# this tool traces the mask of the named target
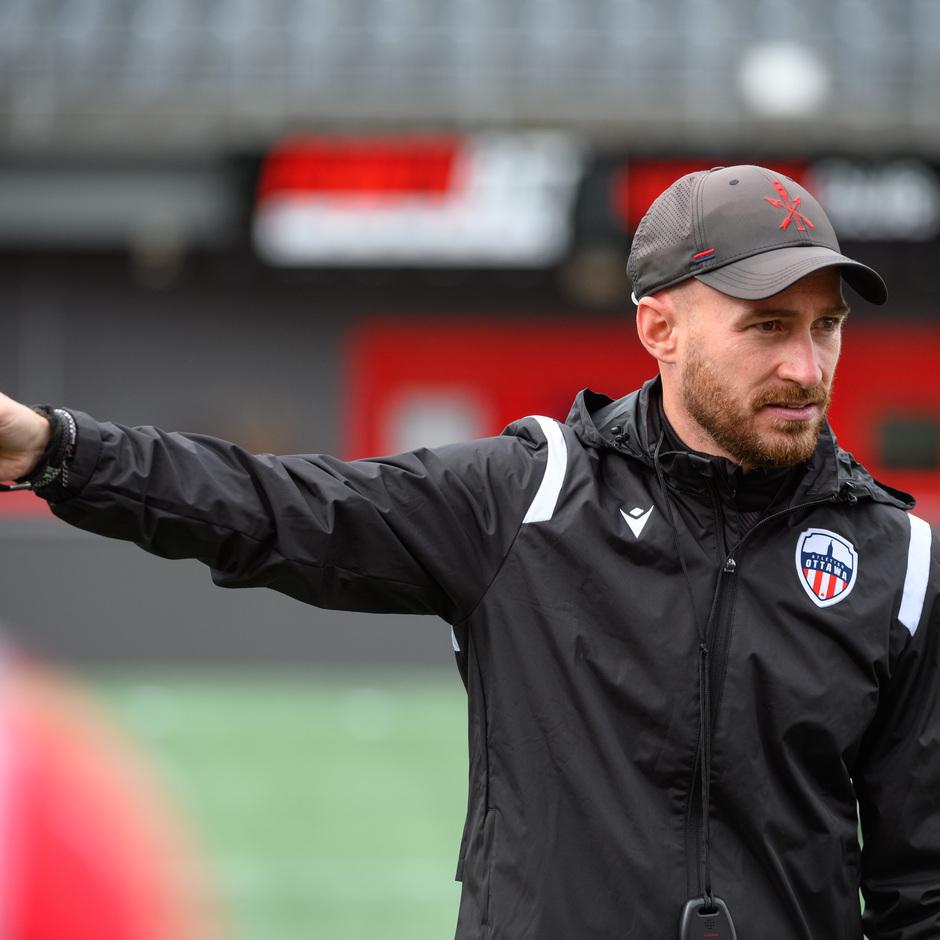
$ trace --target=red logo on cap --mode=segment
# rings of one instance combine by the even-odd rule
[[[797,211],[801,206],[801,197],[797,197],[792,202],[784,186],[779,181],[773,181],[773,186],[782,198],[776,199],[764,197],[766,201],[777,207],[789,210],[788,214],[779,227],[783,229],[787,229],[791,221],[795,219],[799,231],[805,231],[804,223],[811,229],[815,228],[808,218]]]

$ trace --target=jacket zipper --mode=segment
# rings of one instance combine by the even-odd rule
[[[700,715],[699,737],[690,785],[686,824],[687,868],[687,889],[689,898],[710,893],[707,854],[707,834],[704,827],[709,780],[702,776],[710,774],[710,742],[716,724],[717,706],[713,698],[727,655],[734,586],[732,577],[737,563],[730,557],[725,539],[725,516],[714,488],[709,487],[718,544],[719,556],[725,560],[720,571],[708,622],[701,634],[699,653]]]
[[[758,528],[795,512],[835,502],[847,502],[853,506],[857,501],[854,484],[846,482],[836,494],[779,510],[761,519],[728,551],[724,534],[725,517],[714,489],[710,488],[720,555],[724,558],[717,582],[713,606],[714,616],[706,628],[700,648],[699,683],[707,676],[707,701],[708,715],[700,714],[700,733],[690,784],[686,818],[687,889],[689,898],[711,894],[707,844],[708,782],[701,775],[711,773],[710,743],[716,730],[723,687],[722,679],[727,661],[735,588],[736,554],[740,553]]]

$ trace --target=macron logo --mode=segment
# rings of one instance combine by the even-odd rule
[[[621,514],[629,526],[635,537],[639,538],[652,512],[652,505],[648,510],[644,511],[640,507],[635,508],[628,513],[620,509]]]

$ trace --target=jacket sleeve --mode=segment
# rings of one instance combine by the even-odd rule
[[[925,548],[929,553],[924,609],[916,624],[910,621],[899,632],[906,640],[879,703],[878,716],[866,736],[861,755],[861,772],[855,775],[863,840],[861,888],[865,904],[864,923],[868,940],[926,940],[940,937],[940,601],[938,597],[938,543],[935,535]]]
[[[146,428],[127,429],[75,413],[79,438],[65,488],[48,496],[53,513],[71,524],[102,535],[132,541],[151,552],[169,558],[195,558],[210,566],[215,583],[229,587],[267,586],[313,605],[336,609],[437,614],[450,622],[461,619],[479,601],[505,556],[545,470],[545,445],[538,434],[505,436],[384,458],[345,462],[330,457],[253,455],[225,441]]]

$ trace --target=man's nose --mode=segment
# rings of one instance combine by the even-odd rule
[[[811,334],[800,332],[794,334],[786,345],[783,359],[778,370],[781,379],[795,383],[804,388],[811,388],[820,384],[822,380],[821,353]]]

